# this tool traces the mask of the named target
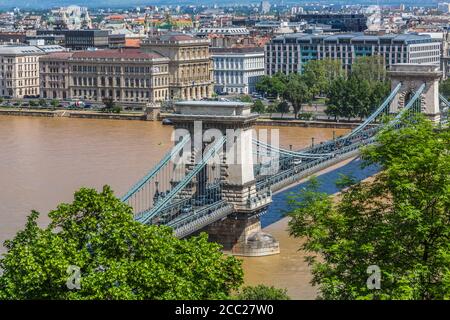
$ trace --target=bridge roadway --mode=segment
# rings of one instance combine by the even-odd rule
[[[299,164],[282,171],[268,178],[264,178],[257,183],[257,191],[260,193],[259,198],[264,198],[264,195],[268,196],[282,191],[287,188],[292,187],[300,183],[302,179],[306,178],[320,171],[350,158],[358,156],[360,147],[373,141],[371,138],[363,142],[353,144],[342,148],[340,153],[325,159],[321,158]],[[166,224],[174,229],[174,235],[181,238],[187,236],[212,223],[220,220],[226,218],[229,214],[233,213],[233,206],[222,200],[217,202],[200,208],[192,213],[188,213],[173,220]],[[255,201],[259,200],[257,197]]]

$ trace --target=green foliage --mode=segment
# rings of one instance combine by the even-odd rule
[[[439,87],[439,91],[444,97],[448,99],[450,96],[450,78],[449,78],[445,80],[440,82]]]
[[[271,118],[272,116],[272,114],[276,112],[277,112],[277,104],[274,104],[273,103],[269,104],[266,108],[266,113],[269,113],[270,115]]]
[[[243,281],[241,262],[233,257],[224,257],[218,244],[208,242],[206,233],[186,240],[175,239],[169,227],[144,225],[133,220],[132,209],[115,197],[109,187],[105,186],[102,192],[84,188],[75,193],[73,203],[60,205],[48,214],[51,222],[47,228],[40,228],[36,222],[39,214],[35,211],[29,216],[24,230],[18,232],[14,239],[5,242],[7,252],[0,261],[0,269],[4,270],[0,278],[0,299],[218,299],[227,298],[230,292],[237,289]],[[65,286],[69,276],[66,271],[70,265],[78,266],[81,270],[81,290],[70,290]]]
[[[276,107],[277,112],[281,113],[283,118],[284,113],[288,113],[290,109],[289,104],[285,101],[281,101],[283,102],[278,103]]]
[[[294,73],[289,75],[286,89],[283,95],[285,99],[291,103],[294,111],[295,119],[302,108],[302,104],[309,102],[311,102],[313,97],[312,92],[310,88],[306,83],[304,76]]]
[[[305,120],[312,120],[314,118],[314,114],[310,112],[303,112],[298,115],[298,119]]]
[[[29,103],[30,107],[34,107],[38,106],[38,102],[34,101],[35,100],[30,100]]]
[[[59,101],[55,99],[54,98],[51,102],[51,106],[54,108],[55,108],[59,105]]]
[[[47,106],[47,103],[45,99],[39,99],[38,104],[38,105],[43,106]]]
[[[355,59],[352,65],[352,70],[351,72],[352,76],[360,80],[365,80],[371,82],[387,82],[387,75],[385,63],[384,58],[380,55],[374,55],[372,56],[364,56],[355,58]]]
[[[353,185],[357,182],[355,178],[351,175],[347,175],[339,173],[339,178],[338,178],[335,183],[338,188],[341,189],[349,187]]]
[[[289,226],[291,235],[305,238],[302,249],[309,253],[307,260],[312,267],[313,278],[312,283],[319,286],[320,298],[329,299],[450,299],[450,130],[435,131],[430,122],[420,115],[411,120],[404,119],[405,126],[400,129],[391,128],[383,130],[377,137],[377,143],[363,150],[363,157],[367,164],[378,163],[384,169],[371,181],[358,183],[343,191],[337,203],[327,194],[318,192],[318,183],[314,179],[303,192],[290,198],[292,208]],[[381,289],[369,289],[366,284],[368,278],[367,269],[369,265],[378,265],[381,271]]]
[[[236,297],[239,300],[290,300],[290,298],[287,294],[287,289],[280,289],[272,286],[258,285],[253,287],[251,286],[243,287]]]
[[[339,60],[327,59],[322,60],[313,60],[309,61],[305,64],[302,72],[304,80],[306,84],[310,90],[313,97],[315,97],[321,93],[325,93],[329,87],[332,81],[338,77],[343,75],[343,71]]]
[[[259,92],[271,97],[279,98],[285,92],[287,83],[287,76],[282,73],[276,73],[273,77],[267,76],[263,76],[256,84],[256,90]]]
[[[239,98],[239,99],[241,102],[252,103],[253,101],[253,99],[248,95],[241,95]]]
[[[261,114],[265,113],[266,109],[266,108],[262,101],[258,99],[258,100],[255,101],[252,107],[252,112],[258,113]]]
[[[352,74],[348,79],[341,77],[334,80],[329,87],[326,114],[335,117],[348,117],[346,118],[357,117],[364,118],[371,114],[382,102],[384,98],[390,93],[390,87],[389,83],[385,82],[370,81],[366,79],[361,79],[357,76]]]

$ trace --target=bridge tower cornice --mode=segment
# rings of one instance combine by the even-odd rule
[[[442,73],[439,69],[439,65],[429,64],[395,64],[390,66],[388,73],[391,80],[391,88],[393,89],[399,84],[401,84],[400,89],[392,101],[390,111],[392,113],[396,113],[406,106],[409,100],[421,85],[425,83],[425,88],[421,96],[421,100],[422,112],[431,120],[436,123],[439,123],[440,119],[439,92],[439,81],[442,77]]]

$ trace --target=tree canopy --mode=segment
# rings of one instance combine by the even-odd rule
[[[383,170],[370,181],[360,182],[344,189],[336,202],[326,194],[319,192],[317,180],[313,179],[304,191],[291,197],[292,212],[289,226],[291,235],[305,238],[302,249],[309,253],[307,260],[312,266],[313,278],[312,283],[319,286],[320,297],[326,299],[450,299],[450,133],[448,129],[440,131],[434,129],[430,121],[421,115],[409,120],[403,119],[405,126],[400,129],[385,129],[377,137],[377,142],[362,151],[365,164],[378,163]],[[368,286],[370,266],[378,266],[381,276],[379,289]]]
[[[334,79],[328,87],[327,98],[327,105],[326,114],[335,117],[344,117],[349,118],[356,117],[363,118],[369,115],[380,105],[390,92],[390,84],[386,77],[386,71],[381,57],[377,56],[370,56],[366,57],[358,57],[353,64],[351,74],[347,77],[340,76]]]
[[[105,186],[100,193],[92,189],[83,188],[75,193],[73,203],[62,204],[48,214],[52,222],[46,227],[41,229],[36,222],[39,215],[35,210],[29,215],[25,228],[12,239],[5,242],[7,252],[0,261],[0,269],[4,270],[0,278],[0,299],[216,299],[227,298],[232,290],[236,290],[242,284],[243,276],[240,261],[230,256],[224,257],[219,244],[208,242],[206,234],[184,240],[175,238],[170,228],[162,226],[148,226],[134,221],[132,217],[132,209],[114,196],[110,188]],[[66,284],[70,275],[66,272],[71,265],[80,268],[80,289],[69,290]]]
[[[241,289],[239,293],[237,294],[236,299],[243,300],[288,300],[291,298],[287,294],[287,289],[280,289],[272,286],[258,285],[253,287],[248,286]]]

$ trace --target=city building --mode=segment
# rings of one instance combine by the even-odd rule
[[[371,36],[358,33],[336,34],[332,35],[320,34],[320,35],[297,33],[273,38],[265,47],[266,74],[272,75],[278,72],[288,73],[293,72],[301,72],[304,64],[310,60],[330,58],[340,60],[345,70],[350,70],[355,57],[373,55],[382,55],[387,66],[398,63],[424,63],[440,65],[441,49],[441,41],[428,35],[406,34],[397,35],[393,34],[378,36]]]
[[[263,46],[262,42],[267,42],[268,40],[266,36],[264,38],[257,34],[250,34],[250,32],[247,28],[241,27],[207,27],[199,29],[195,36],[206,38],[209,38],[211,48],[228,48],[240,46],[247,46],[251,47],[258,46]]]
[[[299,22],[304,21],[310,24],[324,24],[331,25],[333,29],[346,32],[359,32],[364,31],[367,27],[367,17],[363,14],[306,14],[302,13],[298,14],[289,21],[294,22]]]
[[[35,97],[39,96],[39,57],[45,54],[45,52],[37,47],[33,46],[17,46],[5,45],[0,47],[0,96],[5,97],[18,98]]]
[[[40,57],[39,63],[40,89],[40,97],[47,99],[59,99],[64,100],[69,98],[70,85],[70,79],[69,75],[70,73],[69,60],[73,54],[72,52],[54,52]]]
[[[4,32],[0,32],[0,44],[21,44],[25,43],[27,36],[27,32],[21,31],[2,31]]]
[[[92,48],[97,48],[99,49],[108,48],[109,44],[109,31],[105,30],[96,30],[38,30],[37,33],[38,36],[45,35],[63,35],[65,39],[65,47],[75,50],[84,50]]]
[[[450,11],[450,3],[444,2],[440,3],[438,3],[437,6],[438,11],[440,11],[444,13],[449,13]]]
[[[82,7],[74,5],[66,7],[61,7],[52,11],[54,21],[56,25],[64,29],[77,30],[84,28],[92,28],[92,22],[88,12],[88,7]]]
[[[212,56],[214,64],[214,80],[215,84],[214,89],[216,93],[223,93],[250,94],[256,91],[255,88],[256,82],[265,74],[264,53],[264,48],[252,47],[254,48],[228,48],[212,49]]]
[[[260,11],[262,14],[266,14],[269,13],[271,7],[271,3],[270,5],[269,1],[261,1],[260,6]]]
[[[144,107],[149,104],[168,99],[169,91],[169,59],[154,52],[143,52],[138,49],[106,49],[108,50],[82,51],[50,54],[42,58],[40,67],[41,73],[41,89],[43,98],[60,99],[79,99],[92,102],[102,102],[104,98],[112,98],[113,101],[118,102],[123,106]]]
[[[200,99],[206,97],[211,97],[213,90],[213,78],[212,61],[209,50],[209,43],[208,39],[194,37],[190,35],[178,33],[167,33],[167,34],[151,37],[141,44],[141,50],[145,52],[156,52],[169,59],[170,88],[169,99]]]

